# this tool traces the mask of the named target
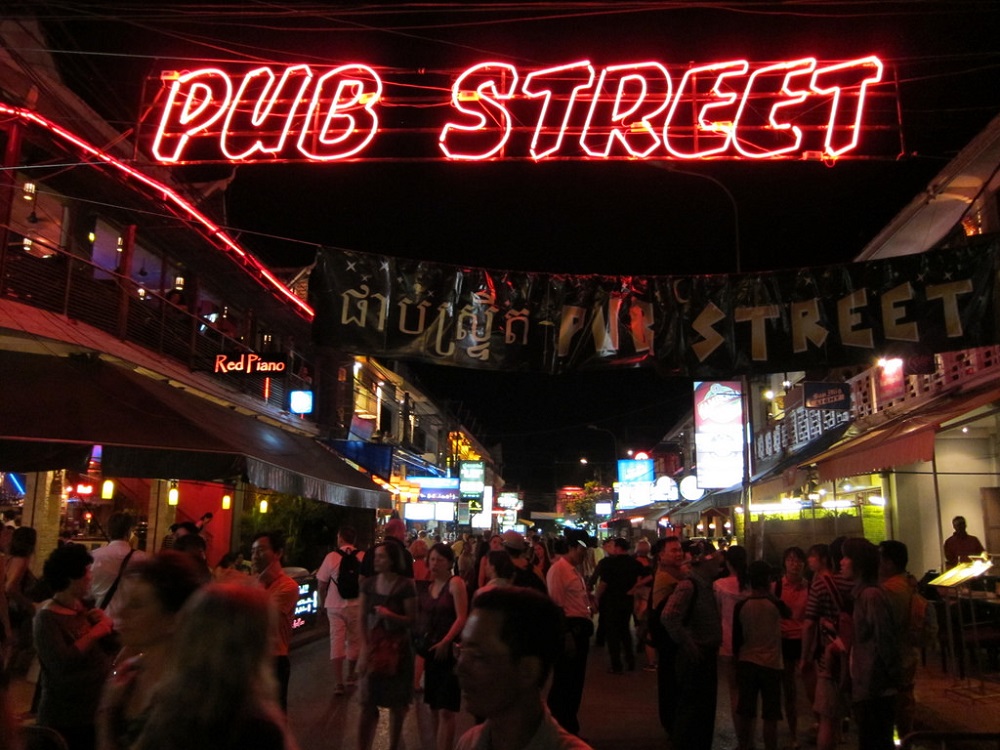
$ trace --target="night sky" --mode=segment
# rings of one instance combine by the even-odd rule
[[[426,162],[240,166],[227,195],[228,225],[267,262],[282,267],[309,264],[318,245],[490,268],[565,273],[636,274],[719,273],[749,271],[848,261],[999,111],[1000,3],[951,0],[925,3],[683,3],[519,3],[459,3],[435,12],[392,3],[362,9],[335,3],[303,3],[285,12],[270,4],[209,5],[164,3],[22,3],[43,16],[61,67],[81,96],[122,130],[137,119],[143,75],[198,60],[336,63],[352,60],[379,66],[462,69],[487,58],[532,68],[590,57],[597,65],[653,58],[670,66],[737,58],[764,61],[809,55],[828,60],[878,54],[898,75],[904,136],[876,160],[840,162],[832,168],[816,162],[506,163],[465,164]],[[453,406],[488,446],[503,442],[503,474],[510,485],[537,491],[579,477],[578,458],[610,462],[611,435],[586,428],[589,423],[613,430],[622,447],[650,448],[690,404],[690,382],[658,376],[652,368],[557,376],[515,375],[413,365],[425,389]]]

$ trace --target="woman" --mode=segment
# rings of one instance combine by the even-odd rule
[[[428,545],[422,538],[418,538],[410,544],[409,551],[413,559],[413,577],[416,582],[426,581],[430,579],[430,574],[427,562],[428,550]]]
[[[645,653],[647,662],[646,671],[655,671],[657,658],[656,651],[647,641],[648,623],[647,610],[652,587],[652,582],[655,571],[655,564],[651,556],[651,545],[648,539],[641,537],[635,544],[635,558],[642,568],[642,573],[633,590],[634,599],[633,608],[633,616],[636,628],[636,639],[637,653]]]
[[[83,600],[89,593],[91,581],[90,569],[93,559],[83,546],[68,544],[53,551],[44,564],[43,576],[54,592],[53,597],[38,610],[34,622],[34,640],[41,668],[41,688],[37,724],[55,729],[63,736],[71,750],[91,750],[96,744],[94,723],[102,687],[110,669],[113,648],[109,642],[112,631],[112,620],[99,609],[86,607]]]
[[[105,687],[97,722],[98,746],[103,750],[127,750],[133,747],[151,711],[157,689],[161,684],[169,664],[181,608],[200,585],[200,573],[191,557],[169,549],[129,567],[123,575],[121,587],[122,605],[119,609],[118,631],[124,648]],[[127,654],[136,654],[130,658],[125,658]]]
[[[793,546],[786,549],[783,554],[784,573],[773,586],[773,595],[788,606],[791,612],[791,618],[783,618],[780,622],[783,665],[782,684],[785,717],[791,738],[791,747],[795,750],[799,747],[797,729],[798,710],[797,685],[797,669],[802,653],[802,637],[808,593],[808,583],[804,575],[806,563],[806,553],[799,547]]]
[[[454,744],[456,715],[460,709],[461,693],[455,672],[455,660],[452,650],[452,644],[462,632],[468,613],[467,590],[460,577],[452,575],[454,551],[444,543],[437,543],[430,550],[428,560],[431,577],[430,585],[419,592],[418,607],[421,634],[427,644],[427,649],[423,655],[425,659],[425,680],[424,701],[431,708],[432,726],[438,750],[452,750]]]
[[[825,544],[815,544],[807,551],[807,562],[812,574],[804,617],[800,670],[817,719],[817,750],[832,750],[840,743],[841,721],[846,714],[847,708],[841,684],[845,677],[840,658],[829,648],[837,634],[836,627],[841,614],[850,612],[851,604],[850,590],[852,583],[834,575],[831,548]]]
[[[22,674],[26,673],[34,656],[32,625],[36,607],[35,602],[39,600],[38,593],[38,580],[31,570],[37,539],[36,529],[29,527],[18,527],[12,533],[5,575],[5,592],[8,605],[12,639],[11,638],[9,668],[13,674]]]
[[[361,650],[357,670],[362,677],[358,697],[361,708],[359,716],[358,750],[371,750],[380,706],[390,709],[389,750],[398,750],[405,716],[412,697],[414,663],[410,632],[416,617],[416,589],[413,581],[402,575],[406,562],[401,545],[382,543],[374,548],[372,555],[375,575],[365,579],[361,584],[360,605],[362,624],[360,631]]]
[[[548,570],[551,564],[547,549],[540,539],[536,539],[532,542],[533,556],[533,563],[536,574],[540,577],[542,581],[545,581]]]
[[[171,648],[163,679],[141,733],[134,746],[138,750],[289,750],[295,746],[278,705],[271,650],[277,623],[266,592],[262,589],[233,585],[210,584],[195,592],[181,610],[174,638],[179,647]]]
[[[486,557],[489,552],[504,550],[502,536],[495,534],[490,537],[488,544],[480,545],[481,555],[477,565],[477,582],[476,589],[482,587],[487,582]]]
[[[750,595],[748,571],[748,556],[745,548],[740,546],[728,547],[723,553],[726,575],[713,583],[713,589],[721,620],[722,640],[718,656],[720,678],[728,685],[730,696],[731,717],[734,729],[738,726],[737,705],[738,689],[732,651],[733,617],[736,604]]]

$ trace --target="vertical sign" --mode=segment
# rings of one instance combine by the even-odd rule
[[[463,502],[468,502],[470,515],[483,512],[483,495],[485,487],[485,461],[459,461],[459,468],[460,496]]]
[[[696,453],[698,486],[703,489],[717,489],[730,487],[742,482],[744,461],[744,422],[741,385],[739,381],[719,382],[694,382],[694,408]]]

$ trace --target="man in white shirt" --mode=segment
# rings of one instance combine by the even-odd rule
[[[356,530],[349,526],[341,526],[337,536],[337,549],[329,553],[322,562],[317,574],[320,598],[327,612],[330,630],[330,655],[335,684],[334,695],[345,695],[345,684],[353,684],[356,680],[354,669],[360,650],[360,601],[355,584],[351,584],[348,592],[346,577],[340,586],[342,568],[347,568],[352,565],[343,561],[355,558],[353,577],[357,582],[357,569],[365,553],[356,549]],[[347,598],[340,592],[344,588]],[[344,669],[346,659],[346,676]]]
[[[547,701],[548,707],[556,721],[570,733],[579,735],[578,712],[583,692],[590,638],[593,633],[593,626],[590,594],[584,579],[578,568],[583,561],[587,550],[587,544],[578,536],[567,533],[566,541],[558,540],[556,550],[560,557],[547,572],[547,584],[549,595],[564,612],[567,636],[572,642],[554,665],[552,682]]]
[[[128,540],[134,521],[132,515],[122,512],[114,512],[106,523],[110,540],[107,545],[92,551],[93,563],[91,570],[92,578],[90,594],[95,606],[102,608],[113,621],[117,623],[121,599],[119,594],[120,586],[119,574],[124,572],[124,567],[133,565],[146,557],[144,552],[132,548]],[[117,579],[119,583],[106,605],[104,601]]]

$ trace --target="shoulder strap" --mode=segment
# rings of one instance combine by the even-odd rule
[[[111,586],[106,593],[98,607],[102,610],[106,609],[116,592],[127,565],[135,550],[131,549],[122,562],[117,575]]]

